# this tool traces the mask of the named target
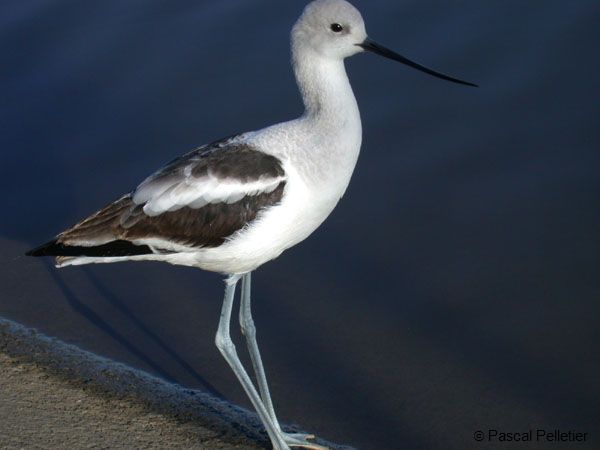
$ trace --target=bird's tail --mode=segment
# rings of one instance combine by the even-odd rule
[[[153,253],[152,249],[145,245],[136,245],[130,241],[122,239],[114,233],[115,223],[119,222],[123,214],[132,209],[131,196],[127,195],[97,212],[59,235],[52,240],[27,252],[26,255],[36,257],[49,256],[56,257],[57,265],[61,266],[70,261],[77,258],[114,258],[149,254]]]

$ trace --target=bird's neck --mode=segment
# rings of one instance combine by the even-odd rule
[[[329,59],[317,54],[310,50],[302,49],[294,49],[292,58],[296,79],[301,93],[305,108],[304,118],[311,121],[329,126],[340,127],[352,126],[360,128],[360,117],[358,107],[345,68],[343,60],[337,60]]]
[[[308,51],[297,51],[296,48],[293,52],[293,66],[305,107],[305,112],[301,118],[294,122],[299,126],[301,139],[296,148],[295,157],[299,158],[296,165],[302,168],[304,177],[311,180],[313,186],[325,186],[324,191],[330,192],[335,204],[345,191],[357,161],[362,139],[362,129],[359,110],[342,60],[331,60],[312,54]]]

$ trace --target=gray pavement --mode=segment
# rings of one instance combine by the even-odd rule
[[[184,388],[46,336],[0,317],[0,449],[88,449],[92,448],[165,449],[264,449],[270,447],[255,416],[247,411],[200,391]]]

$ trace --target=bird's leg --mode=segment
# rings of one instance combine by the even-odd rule
[[[251,273],[247,273],[242,277],[241,298],[240,313],[239,318],[242,334],[245,336],[254,371],[256,375],[259,390],[263,403],[275,426],[280,430],[280,426],[276,417],[273,406],[260,353],[256,339],[256,329],[251,312]]]
[[[308,441],[308,439],[314,439],[314,435],[295,433],[286,433],[282,431],[274,410],[264,369],[256,338],[256,328],[252,317],[251,308],[251,274],[250,272],[243,275],[242,282],[240,312],[239,319],[242,333],[246,339],[248,348],[258,385],[263,404],[277,430],[289,446],[295,446],[309,448],[315,450],[325,450],[325,447],[317,445]]]
[[[266,429],[273,445],[274,450],[290,450],[279,430],[278,426],[275,426],[271,418],[244,368],[240,361],[234,344],[230,336],[230,323],[236,285],[240,278],[240,275],[231,275],[226,281],[226,286],[224,298],[219,325],[215,340],[216,345],[234,372],[252,403]]]

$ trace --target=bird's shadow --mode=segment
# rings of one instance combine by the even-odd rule
[[[115,308],[128,320],[131,325],[137,329],[153,342],[178,364],[208,393],[221,399],[226,400],[222,393],[203,377],[174,349],[152,330],[130,310],[118,296],[103,283],[97,277],[89,268],[83,268],[83,272],[97,292],[100,298]],[[61,277],[50,263],[46,263],[50,275],[63,294],[71,308],[104,333],[114,340],[134,356],[141,360],[157,374],[169,382],[178,383],[177,378],[164,369],[159,363],[142,350],[132,343],[114,327],[107,322],[89,306],[82,302],[74,292]]]

